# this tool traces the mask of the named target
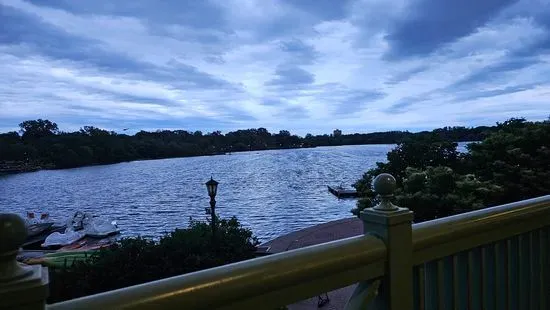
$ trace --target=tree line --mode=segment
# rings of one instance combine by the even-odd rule
[[[481,140],[493,131],[495,127],[482,126],[470,128],[464,127],[446,127],[429,131],[413,133],[406,131],[392,131],[384,132],[344,134],[338,128],[330,134],[318,135],[307,134],[304,138],[283,129],[277,133],[271,133],[265,128],[238,130],[222,134],[219,130],[204,134],[200,131],[174,130],[158,130],[153,132],[141,131],[133,135],[122,134],[87,125],[74,132],[61,132],[56,123],[49,120],[38,119],[21,122],[19,132],[14,131],[0,134],[0,169],[11,166],[18,170],[46,168],[67,168],[99,164],[109,164],[134,160],[155,159],[222,154],[233,152],[259,150],[346,145],[375,144],[396,144],[412,137],[420,137],[434,134],[444,139],[455,141],[476,141]]]

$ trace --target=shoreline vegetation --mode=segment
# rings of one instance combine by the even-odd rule
[[[21,130],[17,132],[0,133],[0,174],[27,172],[45,169],[59,169],[119,163],[130,161],[229,154],[234,152],[285,149],[308,148],[327,146],[383,144],[398,144],[409,139],[435,135],[443,139],[457,142],[480,141],[496,130],[497,126],[461,127],[446,127],[433,130],[413,133],[408,131],[391,131],[383,132],[344,134],[339,129],[335,129],[332,134],[297,136],[284,129],[276,133],[271,133],[265,128],[239,130],[222,134],[219,130],[204,134],[200,131],[172,130],[158,130],[154,132],[140,131],[133,135],[122,134],[90,126],[84,126],[79,131],[71,132],[59,131],[57,124],[48,120],[39,119],[25,121],[19,124]]]

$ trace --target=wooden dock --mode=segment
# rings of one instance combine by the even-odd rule
[[[353,198],[357,197],[357,191],[354,189],[349,189],[343,188],[339,186],[327,186],[329,192],[331,193],[340,199],[343,198]]]

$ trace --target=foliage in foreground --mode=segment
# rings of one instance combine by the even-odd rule
[[[249,229],[243,228],[236,218],[218,220],[217,239],[213,241],[210,224],[191,220],[188,228],[176,230],[156,241],[140,237],[123,239],[111,247],[100,251],[87,262],[77,262],[72,266],[65,269],[50,269],[50,303],[116,289],[160,279],[208,268],[253,258],[258,242]]]
[[[542,122],[528,122],[524,119],[511,119],[505,122],[497,124],[497,131],[492,133],[481,142],[468,144],[468,154],[461,154],[456,150],[457,144],[435,135],[407,140],[388,153],[386,163],[377,163],[376,168],[369,170],[355,185],[361,198],[352,213],[358,215],[360,211],[377,203],[376,196],[372,189],[372,180],[379,174],[384,172],[392,174],[396,177],[398,187],[395,193],[396,204],[414,210],[416,222],[423,221],[486,207],[544,195],[550,193],[550,120]]]

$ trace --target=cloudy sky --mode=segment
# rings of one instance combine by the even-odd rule
[[[74,130],[84,125],[92,125],[114,130],[129,127],[132,131],[162,128],[200,129],[205,131],[260,127],[271,130],[288,129],[299,134],[328,132],[337,127],[348,133],[398,129],[419,130],[449,125],[480,125],[522,116],[532,120],[546,119],[550,113],[550,0],[231,0],[41,0],[0,0],[0,131],[16,129],[19,122],[26,119],[47,118],[56,122],[65,130]]]

